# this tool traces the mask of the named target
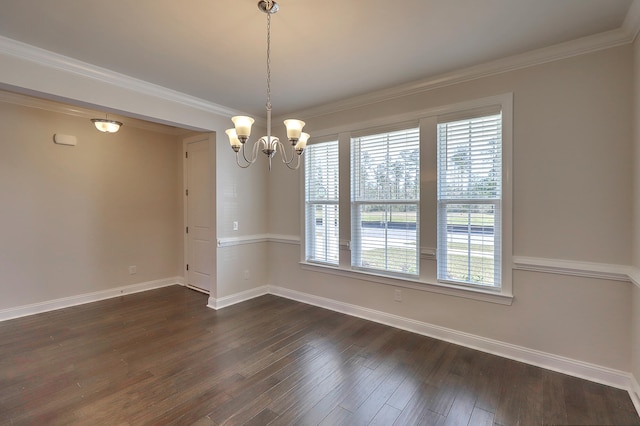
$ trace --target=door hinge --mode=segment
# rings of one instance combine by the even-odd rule
[[[187,272],[189,270],[189,266],[187,263],[186,268]]]
[[[189,229],[187,225],[186,230],[187,235],[189,233]]]
[[[188,158],[188,152],[185,152],[185,158]]]
[[[187,188],[185,191],[186,196],[190,195],[189,194],[189,192]]]

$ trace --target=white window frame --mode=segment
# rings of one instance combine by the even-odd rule
[[[339,243],[334,248],[337,257],[335,262],[315,257],[317,240],[309,234],[313,233],[316,236],[316,229],[314,224],[313,228],[305,225],[305,234],[304,257],[307,262],[319,263],[334,266],[339,266]],[[309,199],[306,185],[308,176],[311,171],[306,165],[303,169],[304,183],[303,187],[304,195],[304,212],[303,216],[307,225],[308,221],[307,214],[308,210],[317,206],[333,206],[338,210],[336,219],[339,228],[340,216],[339,199]],[[339,144],[337,139],[314,143],[309,145],[307,149],[307,156],[316,148],[326,144],[334,144],[337,151],[338,165],[340,164],[339,153]],[[329,242],[325,236],[324,242],[325,250],[329,252],[334,250],[326,250],[326,247]],[[325,222],[325,235],[328,230],[326,222],[326,217],[322,217]],[[341,192],[339,186],[337,191]],[[339,241],[339,235],[336,239]],[[339,170],[338,172],[338,180],[339,178]]]
[[[388,275],[405,275],[410,277],[419,276],[420,264],[419,254],[420,250],[420,204],[419,181],[418,185],[418,192],[415,199],[386,199],[370,198],[360,195],[354,179],[357,171],[352,167],[355,163],[358,169],[361,165],[360,160],[352,157],[350,174],[351,178],[350,186],[351,194],[351,244],[352,258],[351,265],[355,269]],[[389,208],[400,205],[413,205],[416,212],[416,235],[415,258],[415,273],[405,272],[384,268],[367,267],[363,265],[363,237],[361,215],[361,206],[384,205]],[[378,138],[391,135],[395,138],[399,137],[399,133],[415,129],[419,137],[420,130],[417,122],[383,129],[378,129],[360,134],[352,134],[350,143],[353,156],[353,150],[362,149],[360,138],[374,137]],[[388,241],[389,231],[386,227],[382,229],[384,237],[385,264],[388,259],[389,249],[393,247]],[[389,147],[394,144],[386,140],[387,154]],[[421,168],[418,164],[418,179]],[[417,149],[420,149],[419,138]],[[388,221],[384,220],[385,226]]]
[[[467,189],[456,197],[452,197],[445,183],[440,179],[442,175],[446,174],[448,150],[447,144],[441,146],[440,126],[467,121],[480,120],[490,117],[500,116],[499,121],[501,129],[502,121],[501,111],[497,109],[493,111],[470,111],[466,117],[457,115],[449,119],[442,117],[438,120],[438,210],[437,216],[438,240],[437,258],[438,268],[438,282],[459,285],[475,286],[494,290],[500,288],[502,284],[501,276],[502,272],[501,268],[502,254],[501,245],[502,223],[501,219],[502,211],[501,207],[502,197],[502,174],[500,178],[500,187],[495,197],[471,197]],[[448,207],[453,205],[470,206],[492,205],[494,209],[494,230],[491,240],[493,244],[491,273],[494,277],[494,281],[482,283],[470,277],[465,280],[447,276],[449,258],[449,238],[455,233],[449,233],[447,215]],[[476,252],[475,257],[471,249],[472,244],[469,240],[473,238],[477,239],[476,245],[484,245],[484,234],[473,236],[470,229],[471,225],[469,221],[467,232],[459,236],[468,238],[466,262],[469,274],[472,276],[473,258],[482,255]],[[463,140],[470,143],[466,146],[470,159],[477,150],[471,146],[472,137],[477,138],[473,141],[478,143],[479,133],[471,136],[468,132],[462,139],[452,137],[454,142]],[[468,179],[461,179],[460,184],[470,184],[472,178],[469,175]],[[502,135],[500,131],[500,152],[502,149]],[[483,268],[476,272],[482,273],[487,270]],[[482,166],[490,164],[483,161]],[[447,194],[445,198],[440,197]]]
[[[342,125],[323,130],[314,130],[316,140],[322,139],[324,135],[339,135],[340,177],[340,262],[339,266],[320,265],[305,261],[303,240],[301,263],[303,269],[337,276],[395,286],[506,305],[510,305],[513,300],[512,283],[513,187],[512,177],[513,133],[513,93],[498,95],[421,110],[407,112],[393,116]],[[497,108],[502,111],[502,260],[502,285],[499,289],[460,285],[456,283],[438,282],[436,273],[437,267],[436,255],[437,239],[437,125],[439,117],[457,115],[464,118],[487,109],[492,110]],[[350,243],[351,239],[350,218],[350,139],[353,134],[361,134],[367,129],[383,128],[414,121],[420,121],[421,156],[420,225],[420,275],[416,277],[394,276],[351,268]],[[304,177],[301,177],[301,195],[304,200]],[[304,240],[304,220],[301,220],[302,234]],[[304,201],[301,205],[304,219]]]

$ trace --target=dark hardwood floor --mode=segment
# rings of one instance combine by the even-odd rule
[[[0,425],[48,425],[69,424],[92,425],[214,425],[218,424],[281,425],[486,425],[595,424],[640,425],[640,420],[627,392],[308,305],[273,296],[265,296],[217,311],[206,308],[206,295],[175,286],[0,323]]]

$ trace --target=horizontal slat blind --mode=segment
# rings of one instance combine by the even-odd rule
[[[420,153],[419,128],[407,129],[352,138],[351,142],[352,236],[352,265],[359,268],[418,275],[418,264]]]
[[[332,141],[318,144],[309,145],[305,153],[305,244],[306,260],[335,264],[339,264],[339,168],[338,141]]]
[[[501,211],[502,187],[502,129],[501,114],[438,124],[438,280],[478,285],[500,287],[501,279]]]

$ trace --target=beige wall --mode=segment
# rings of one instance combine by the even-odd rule
[[[632,187],[631,120],[632,51],[629,45],[532,67],[312,119],[305,120],[311,134],[321,134],[323,130],[384,117],[510,92],[514,93],[514,237],[514,254],[521,256],[627,265],[631,262]],[[301,270],[299,264],[299,247],[272,244],[271,284],[280,286],[526,347],[627,371],[631,369],[630,324],[632,287],[627,283],[521,271],[514,271],[514,301],[512,307],[407,289],[403,303],[393,303],[393,290],[390,286]],[[299,181],[276,174],[278,191],[290,195],[270,204],[270,231],[277,234],[292,233],[287,223],[295,223],[300,210]]]
[[[634,146],[634,186],[633,190],[634,208],[633,239],[634,237],[633,263],[636,280],[640,279],[640,236],[640,37],[636,37],[634,45],[634,72],[633,79],[634,83],[633,90],[634,101],[633,116],[633,128],[634,132],[633,136]],[[632,337],[633,355],[632,353],[633,365],[633,373],[637,381],[640,382],[640,281],[639,281],[634,288],[632,325],[633,324]]]
[[[0,127],[3,131],[0,141],[0,219],[2,226],[0,241],[0,284],[2,288],[1,309],[105,290],[116,287],[182,275],[183,242],[182,237],[182,207],[181,186],[182,178],[181,143],[178,137],[125,126],[117,134],[99,133],[87,119],[0,102]],[[52,138],[55,133],[75,135],[79,143],[75,147],[55,145]],[[128,275],[129,265],[137,265],[137,275]]]
[[[240,244],[217,248],[217,287],[210,295],[218,299],[266,285],[268,273],[267,254],[264,243],[254,244],[245,244],[247,238],[251,239],[258,235],[266,235],[268,228],[267,196],[271,180],[267,170],[267,159],[260,151],[258,161],[245,170],[236,165],[235,154],[231,148],[226,133],[217,139],[217,162],[216,166],[217,180],[217,228],[218,238],[223,242],[240,242]],[[263,134],[264,130],[256,126],[252,130],[249,146]],[[238,221],[238,231],[233,230],[233,221]],[[230,119],[224,123],[228,128],[233,125]],[[244,275],[247,271],[249,278]]]

